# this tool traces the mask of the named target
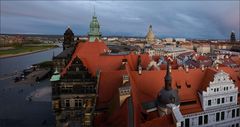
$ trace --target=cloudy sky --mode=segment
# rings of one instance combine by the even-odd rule
[[[116,35],[139,36],[145,36],[149,25],[152,24],[154,33],[159,37],[177,37],[210,39],[225,39],[229,38],[229,35],[232,30],[236,32],[237,39],[239,36],[240,22],[239,20],[240,4],[239,0],[223,1],[225,0],[195,1],[188,0],[186,1],[119,1],[59,1],[37,0],[33,1],[29,0],[22,1],[16,0],[5,0],[1,2],[1,22],[0,33],[23,33],[46,34],[58,34],[62,35],[68,25],[72,28],[74,33],[78,35],[86,35],[93,14],[94,6],[95,8],[97,17],[101,25],[101,30],[104,35]]]

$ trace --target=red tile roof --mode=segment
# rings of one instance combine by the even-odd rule
[[[146,123],[141,124],[141,127],[156,127],[160,126],[163,127],[176,127],[175,123],[174,125],[173,119],[171,115],[170,113],[170,115],[166,115],[162,117],[158,117],[150,121],[144,122]]]
[[[103,42],[96,40],[97,41],[92,43],[88,42],[84,43],[79,43],[73,55],[72,59],[62,73],[63,76],[67,69],[71,64],[72,60],[76,57],[80,57],[84,64],[88,69],[91,74],[95,76],[97,70],[101,70],[99,83],[98,86],[98,93],[96,109],[109,108],[111,107],[112,100],[115,100],[117,95],[119,86],[122,84],[122,74],[128,74],[130,79],[131,91],[132,102],[134,118],[134,126],[139,127],[139,126],[146,127],[161,125],[164,126],[173,126],[172,117],[169,115],[162,117],[153,118],[145,123],[146,119],[144,119],[142,114],[146,113],[142,107],[142,103],[152,101],[154,101],[157,97],[158,92],[164,87],[164,77],[166,72],[163,66],[160,71],[143,71],[140,76],[136,70],[138,55],[131,53],[127,55],[108,55],[104,53],[104,49],[108,50],[107,46]],[[202,110],[198,95],[198,92],[206,89],[206,88],[211,80],[212,82],[214,74],[218,71],[214,68],[208,68],[203,71],[200,69],[189,69],[189,71],[172,69],[171,76],[172,74],[172,87],[177,90],[177,85],[182,87],[178,89],[180,98],[180,102],[195,101],[197,102],[190,105],[186,105],[180,106],[180,110],[182,114],[186,114],[203,111]],[[128,126],[129,118],[128,113],[130,109],[126,100],[121,107],[115,107],[113,112],[100,114],[104,119],[99,118],[99,116],[96,117],[96,121],[98,124],[100,120],[101,126]],[[223,70],[224,72],[228,73],[238,86],[240,89],[240,76],[236,69],[234,69],[227,67],[219,67],[219,70]],[[149,55],[145,54],[141,54],[141,59],[143,68],[146,68],[150,61]],[[119,70],[122,63],[122,59],[127,59],[128,62],[125,70]],[[176,61],[172,64],[177,66]]]

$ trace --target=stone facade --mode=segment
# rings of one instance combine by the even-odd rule
[[[92,77],[88,72],[88,71],[83,64],[80,58],[76,57],[73,61],[71,65],[64,75],[63,75],[59,81],[52,82],[52,103],[56,116],[56,125],[57,127],[61,127],[65,125],[68,125],[72,127],[79,126],[89,127],[92,126],[93,115],[96,98],[96,77]]]
[[[220,71],[214,75],[214,79],[213,82],[210,82],[208,88],[207,86],[206,91],[201,91],[199,92],[199,96],[202,106],[203,111],[189,114],[183,115],[184,119],[185,120],[181,122],[181,127],[194,127],[198,126],[205,127],[239,127],[240,121],[240,106],[237,102],[238,93],[238,89],[230,78],[228,74],[222,71]]]

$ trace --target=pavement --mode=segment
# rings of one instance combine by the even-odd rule
[[[24,82],[14,83],[13,79],[11,78],[9,79],[0,80],[0,127],[54,127],[55,123],[54,119],[55,117],[52,111],[51,102],[51,88],[50,81],[48,80],[41,81],[40,83],[36,83],[36,82],[29,84],[31,83]],[[29,97],[31,97],[31,102],[27,99],[25,99]]]

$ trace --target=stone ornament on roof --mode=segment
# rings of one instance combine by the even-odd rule
[[[210,82],[210,85],[220,85],[220,83],[233,83],[232,79],[231,81],[229,76],[230,75],[226,73],[222,70],[220,71],[214,75],[214,79],[213,82]]]

